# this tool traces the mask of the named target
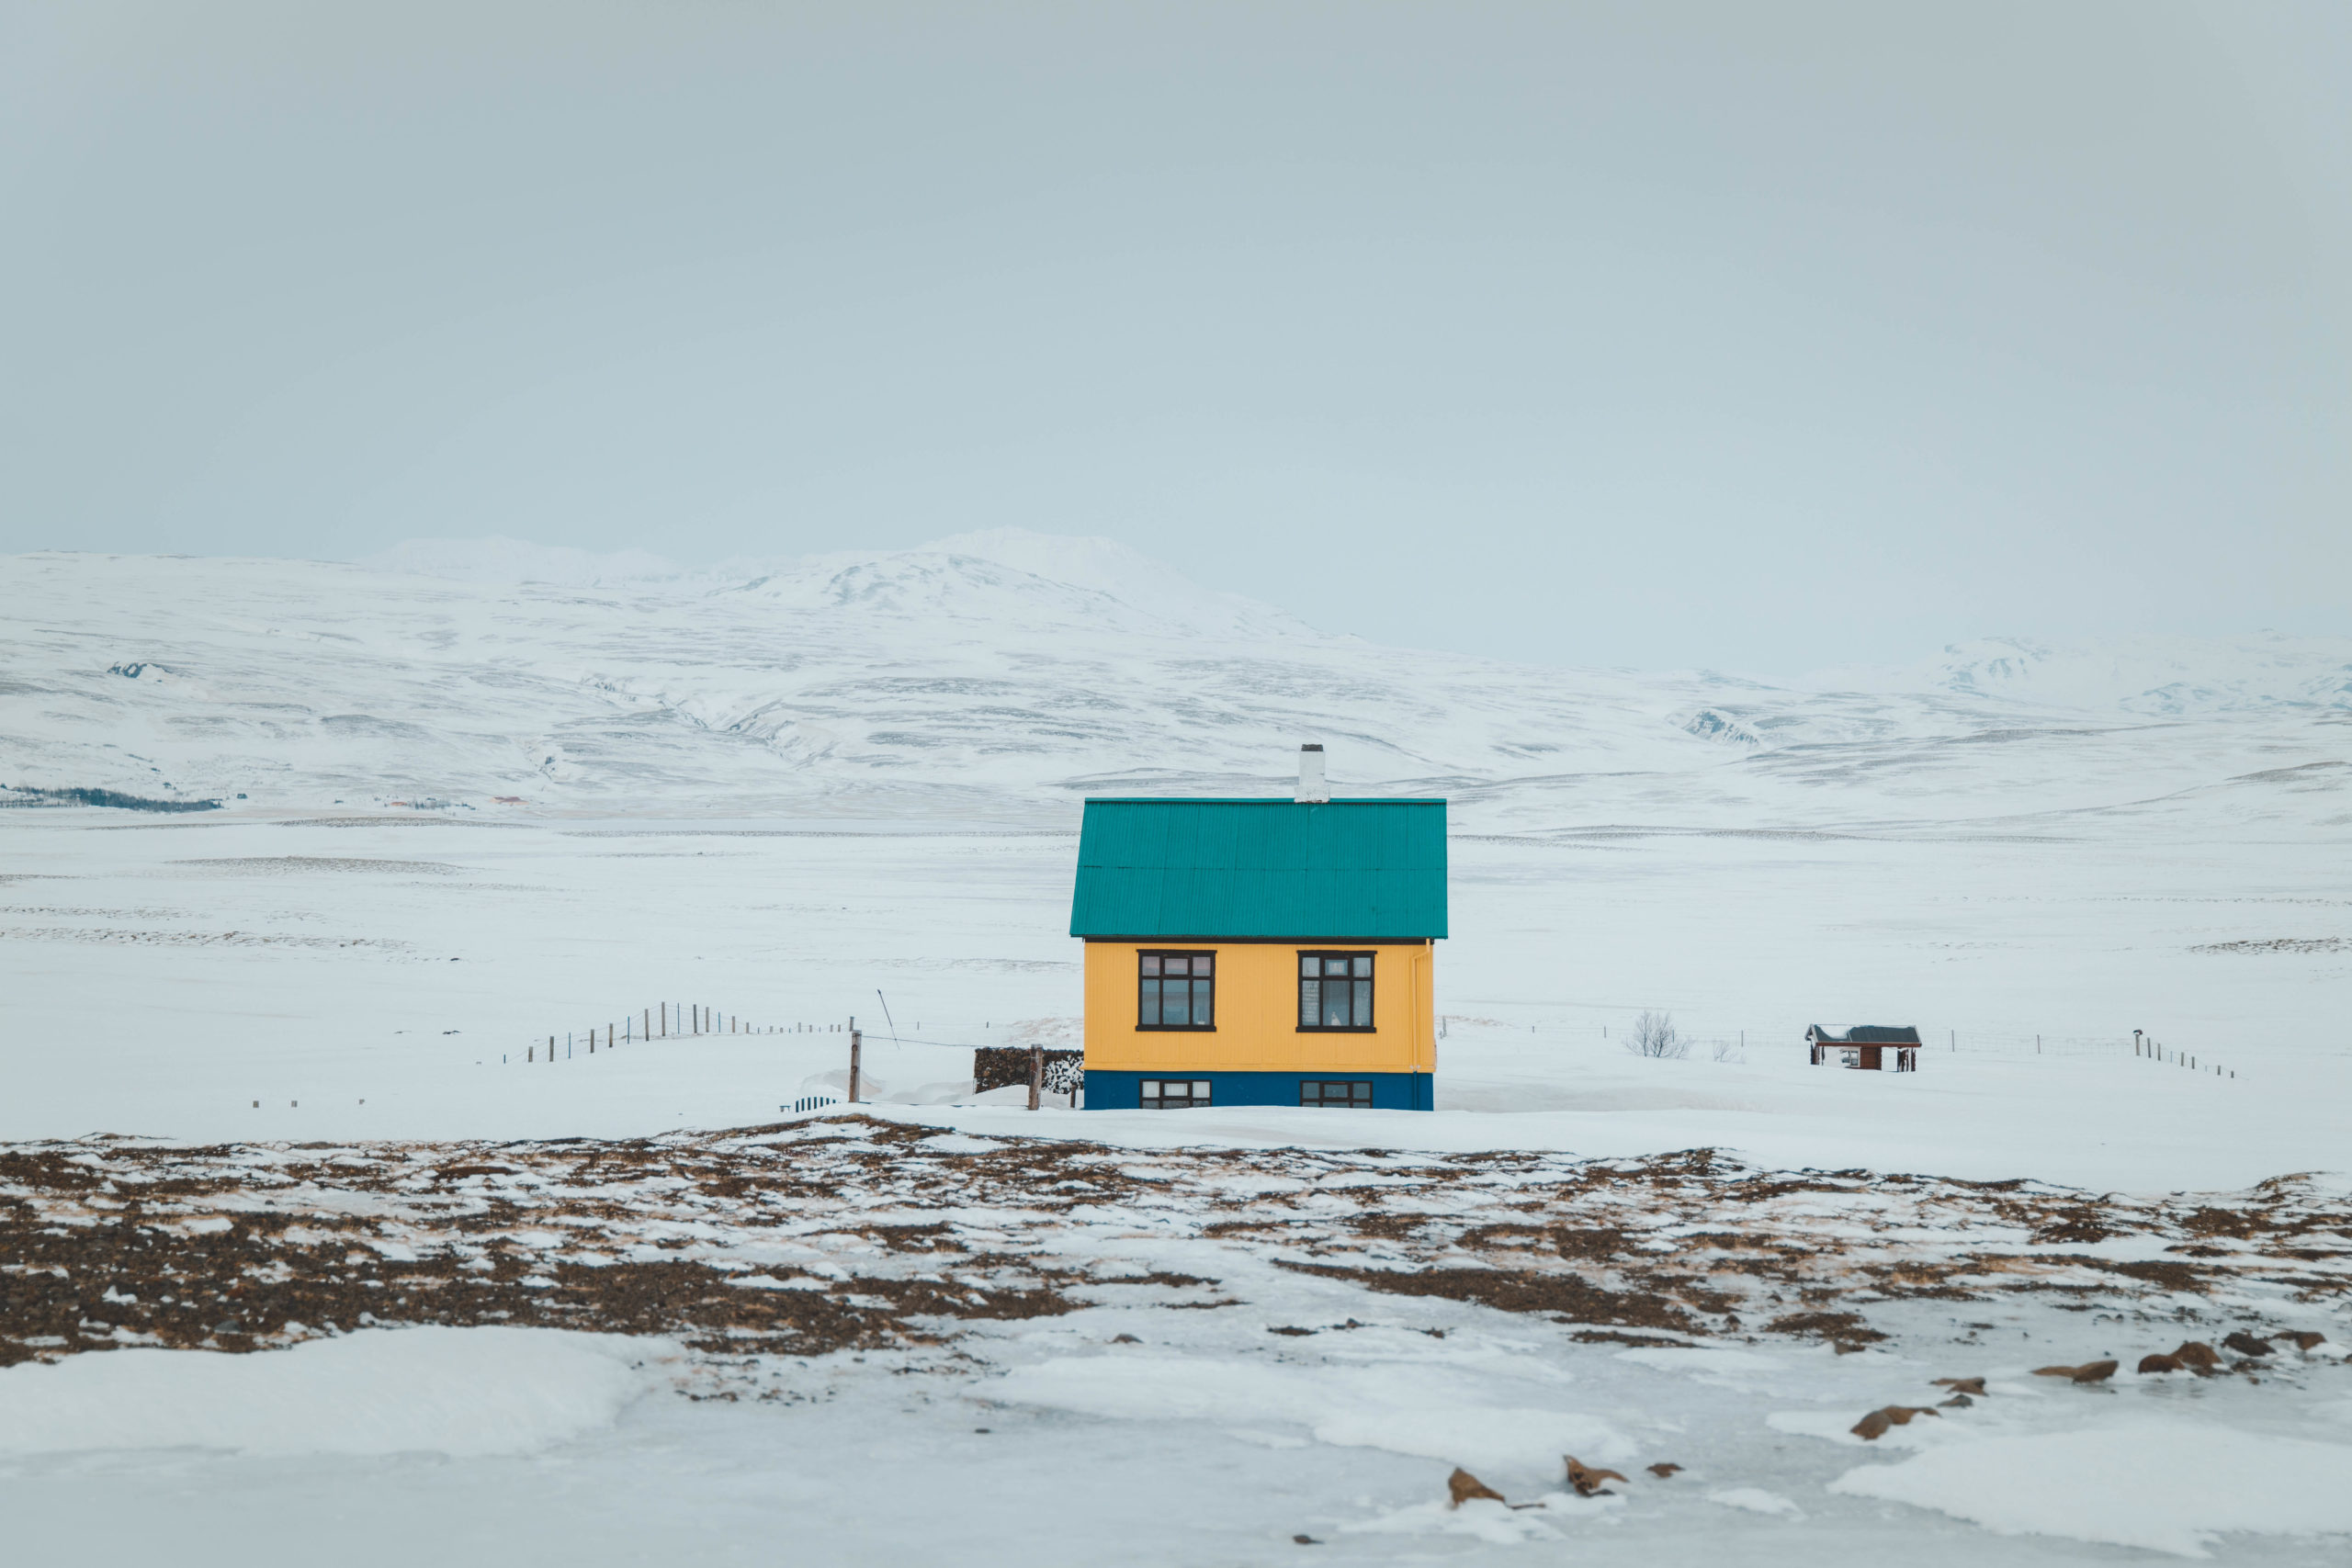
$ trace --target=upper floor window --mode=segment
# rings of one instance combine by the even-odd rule
[[[1147,952],[1139,954],[1138,1028],[1212,1030],[1214,1022],[1215,958],[1211,953]]]
[[[1374,954],[1366,953],[1302,953],[1299,957],[1299,1030],[1343,1030],[1369,1032],[1374,1029]]]

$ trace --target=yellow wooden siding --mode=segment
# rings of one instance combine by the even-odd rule
[[[1431,945],[1427,942],[1314,948],[1306,944],[1135,943],[1091,942],[1085,945],[1085,1058],[1088,1068],[1103,1070],[1235,1071],[1432,1072],[1435,1066]],[[1148,949],[1214,953],[1216,958],[1216,1027],[1213,1031],[1147,1031],[1136,1028],[1138,954]],[[1303,1032],[1297,1028],[1298,956],[1302,951],[1374,952],[1374,1030],[1369,1033]]]

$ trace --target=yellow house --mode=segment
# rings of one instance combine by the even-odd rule
[[[1430,1110],[1434,1066],[1433,943],[1446,935],[1445,803],[1442,800],[1104,799],[1086,803],[1070,932],[1084,940],[1086,1107],[1172,1109],[1217,1103]]]

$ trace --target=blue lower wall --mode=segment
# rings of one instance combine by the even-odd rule
[[[1374,1109],[1427,1111],[1433,1110],[1433,1077],[1425,1074],[1232,1072],[1124,1071],[1089,1069],[1085,1076],[1085,1109],[1091,1110],[1137,1109],[1140,1105],[1140,1081],[1147,1077],[1183,1077],[1212,1082],[1214,1106],[1298,1106],[1302,1080],[1369,1080],[1373,1083]]]

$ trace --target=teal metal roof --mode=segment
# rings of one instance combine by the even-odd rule
[[[1103,799],[1086,800],[1071,921],[1072,936],[1107,938],[1425,939],[1447,935],[1446,803],[1441,799],[1339,800],[1309,805],[1284,799]]]

